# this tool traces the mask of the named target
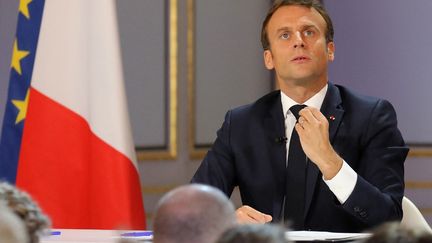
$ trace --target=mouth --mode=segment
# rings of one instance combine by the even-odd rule
[[[301,62],[310,60],[310,58],[306,56],[296,56],[298,57],[294,57],[291,61],[296,62]]]

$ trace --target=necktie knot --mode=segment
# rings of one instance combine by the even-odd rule
[[[296,118],[297,121],[299,118],[299,114],[300,110],[301,110],[306,107],[307,107],[307,105],[301,104],[296,104],[298,105],[294,105],[289,108],[289,109],[293,114]]]

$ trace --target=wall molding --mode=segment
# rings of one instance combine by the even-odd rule
[[[161,148],[150,148],[138,146],[136,148],[136,152],[138,161],[157,160],[174,160],[177,158],[178,142],[178,113],[177,115],[178,107],[178,0],[164,0],[169,3],[169,4],[165,14],[169,20],[166,29],[168,37],[167,45],[169,56],[165,63],[167,64],[168,68],[167,80],[164,81],[168,83],[168,89],[165,93],[167,97],[168,103],[166,110],[168,115],[168,120],[166,121],[167,137],[167,144]]]
[[[405,187],[409,189],[432,189],[432,181],[406,181],[405,183]]]
[[[203,146],[197,145],[195,140],[196,136],[196,118],[195,95],[195,33],[195,0],[187,0],[187,64],[188,104],[188,145],[189,157],[192,159],[202,159],[210,147],[211,146]]]
[[[409,153],[408,152],[408,157],[421,158],[428,157],[432,157],[432,146],[413,146],[412,148],[411,146]],[[408,146],[410,146],[409,143]]]

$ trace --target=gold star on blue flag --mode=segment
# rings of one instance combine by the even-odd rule
[[[30,15],[28,7],[29,3],[33,2],[31,1],[33,0],[20,0],[19,7],[19,12],[23,14],[27,19],[30,19]]]
[[[31,103],[29,103],[29,96],[31,92],[31,81],[37,45],[45,0],[20,0],[18,12],[18,20],[16,34],[12,54],[8,94],[8,99],[4,115],[2,131],[0,143],[0,180],[5,180],[11,183],[15,183],[22,136],[26,120],[27,110]]]
[[[11,68],[13,68],[17,73],[21,75],[22,74],[21,61],[21,60],[29,55],[29,52],[27,51],[18,49],[18,44],[16,39],[13,45],[13,50],[11,64]]]

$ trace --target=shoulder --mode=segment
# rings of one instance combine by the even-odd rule
[[[361,94],[353,90],[348,88],[341,85],[334,85],[338,91],[341,99],[341,103],[345,110],[356,110],[356,112],[369,111],[369,112],[373,111],[377,109],[383,109],[388,110],[386,109],[394,110],[393,106],[388,100],[381,98]]]
[[[339,92],[341,101],[340,105],[344,112],[345,122],[355,124],[355,126],[363,126],[366,132],[384,127],[397,127],[397,114],[392,104],[388,100],[384,99],[360,94],[350,89],[336,84],[335,86]]]
[[[277,106],[281,106],[280,91],[281,90],[277,90],[269,93],[256,100],[255,102],[245,105],[240,106],[232,109],[229,112],[231,116],[239,117],[250,116],[259,116],[263,115],[267,113],[272,109],[270,108]]]
[[[360,93],[344,86],[335,84],[334,86],[337,88],[340,94],[341,98],[344,103],[348,102],[352,102],[366,105],[370,105],[375,103],[379,101],[380,99],[381,98],[365,95]]]

